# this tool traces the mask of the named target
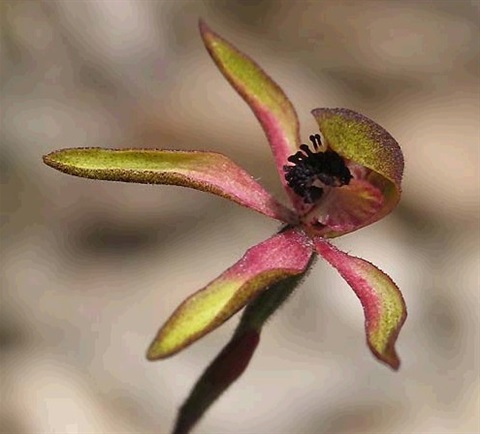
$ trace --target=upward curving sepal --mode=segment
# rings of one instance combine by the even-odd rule
[[[304,233],[296,229],[289,229],[253,247],[247,251],[243,258],[204,288],[192,295],[184,301],[162,327],[148,350],[147,359],[154,360],[164,358],[172,355],[189,345],[219,326],[263,291],[276,283],[289,277],[301,274],[306,268],[313,253],[311,243]]]
[[[299,125],[296,112],[292,104],[281,88],[250,58],[210,29],[204,22],[200,21],[200,32],[206,47],[209,53],[219,69],[225,77],[250,107],[261,124],[271,146],[282,183],[286,185],[283,166],[287,164],[287,158],[296,152],[300,143],[299,134]]]
[[[314,239],[317,252],[334,267],[353,289],[363,306],[365,317],[365,326],[368,344],[374,355],[380,360],[396,370],[399,368],[400,362],[394,347],[398,335],[407,315],[405,303],[401,293],[396,285],[389,276],[367,261],[347,254],[339,250],[320,236]]]
[[[70,148],[56,151],[44,156],[44,162],[48,165],[67,174],[94,179],[150,184],[162,184],[184,186],[218,195],[268,216],[285,222],[294,223],[296,219],[292,211],[281,204],[245,171],[224,155],[218,153],[195,151],[181,151],[146,149],[113,149],[91,148]]]

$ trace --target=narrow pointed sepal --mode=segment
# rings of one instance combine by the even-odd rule
[[[296,112],[292,104],[281,88],[250,58],[209,28],[205,23],[200,21],[200,30],[202,38],[209,53],[219,69],[225,77],[250,107],[261,124],[265,132],[273,152],[282,183],[286,185],[283,166],[287,164],[287,158],[296,152],[300,143],[299,134],[299,125]]]
[[[385,199],[383,205],[376,214],[359,227],[372,223],[380,219],[393,210],[400,198],[402,177],[404,168],[404,161],[403,154],[396,140],[383,128],[375,122],[363,115],[351,110],[342,108],[319,108],[312,111],[324,139],[326,146],[353,163],[366,168],[370,171],[366,180],[381,191]]]
[[[62,172],[72,175],[94,179],[149,184],[160,184],[184,186],[220,196],[273,218],[286,222],[293,223],[296,218],[291,211],[280,203],[245,171],[224,155],[218,153],[197,151],[181,151],[146,149],[69,148],[52,152],[43,158],[46,164]]]
[[[161,328],[147,353],[147,359],[154,360],[164,358],[172,355],[189,345],[220,325],[262,292],[281,280],[300,274],[305,270],[313,253],[310,241],[302,231],[295,229],[289,229],[249,249],[243,258],[208,285],[185,300]]]
[[[374,355],[381,361],[396,370],[399,368],[400,362],[394,347],[398,335],[407,315],[405,303],[401,293],[396,285],[389,276],[367,261],[347,254],[339,250],[324,239],[319,237],[314,240],[317,252],[334,267],[353,289],[362,304],[365,316],[365,326],[368,344]]]

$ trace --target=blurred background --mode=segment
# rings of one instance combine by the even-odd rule
[[[371,117],[387,129],[401,144],[407,159],[402,204],[385,220],[336,241],[337,246],[367,259],[389,273],[403,291],[410,313],[397,344],[403,365],[397,374],[375,361],[364,343],[363,313],[354,293],[333,270],[320,261],[307,280],[264,330],[260,346],[247,372],[217,403],[197,427],[197,433],[479,433],[479,295],[480,3],[474,0],[390,1],[274,1],[15,1],[1,0],[1,228],[2,310],[0,325],[2,392],[1,433],[168,433],[179,407],[197,378],[228,340],[239,316],[174,358],[154,363],[145,361],[145,352],[159,327],[186,296],[205,285],[242,256],[246,249],[277,231],[278,223],[216,197],[182,188],[93,181],[66,176],[43,165],[40,156],[60,147],[86,146],[206,149],[226,153],[281,199],[282,192],[265,137],[250,110],[222,78],[202,46],[197,27],[198,17],[257,60],[282,86],[298,110],[304,139],[318,129],[309,110],[318,107],[348,107]]]

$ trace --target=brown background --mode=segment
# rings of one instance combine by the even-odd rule
[[[378,121],[401,143],[407,160],[402,203],[386,220],[338,240],[337,245],[378,265],[389,273],[403,290],[410,314],[397,345],[403,364],[398,374],[375,362],[364,343],[362,310],[353,293],[329,266],[320,261],[306,282],[268,326],[247,374],[221,399],[198,427],[197,433],[479,433],[479,145],[479,1],[130,1],[1,1],[2,39],[1,79],[2,83],[1,167],[2,185],[2,304],[1,327],[3,394],[0,412],[2,433],[168,433],[177,409],[197,377],[229,337],[238,317],[178,356],[159,363],[148,363],[143,356],[157,329],[179,303],[238,259],[248,247],[266,238],[277,229],[277,223],[221,199],[187,189],[97,182],[69,177],[42,166],[41,155],[61,146],[141,146],[224,151],[281,198],[282,194],[266,140],[248,108],[221,77],[202,46],[196,27],[199,17],[261,63],[288,93],[299,113],[304,138],[317,129],[309,110],[318,107],[350,107]]]

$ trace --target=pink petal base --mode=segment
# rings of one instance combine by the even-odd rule
[[[375,215],[382,208],[383,198],[382,192],[366,181],[353,178],[349,185],[344,186],[327,190],[316,206],[302,218],[306,225],[312,229],[316,235],[324,235],[332,233],[341,234],[351,232],[368,224],[375,219]]]

